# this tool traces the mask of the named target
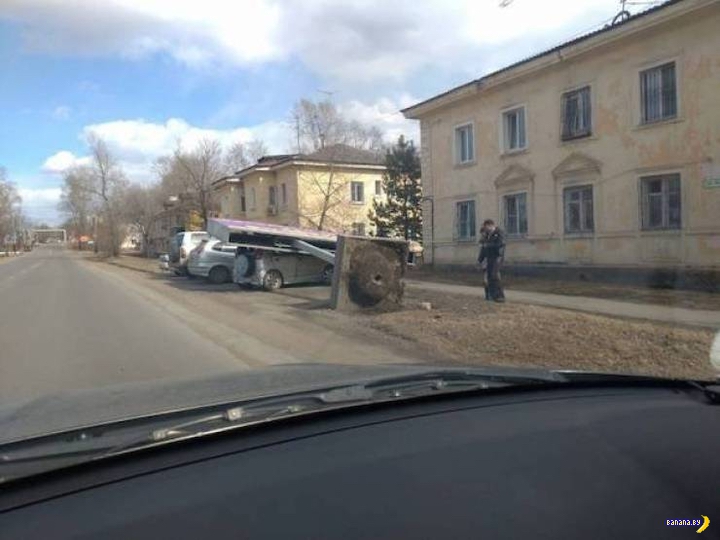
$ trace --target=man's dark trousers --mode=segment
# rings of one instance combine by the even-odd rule
[[[502,264],[502,259],[494,257],[487,257],[487,275],[489,294],[490,298],[494,300],[504,300],[504,293],[501,282],[500,271]]]

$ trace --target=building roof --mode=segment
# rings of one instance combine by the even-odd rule
[[[377,165],[383,165],[385,161],[384,156],[379,153],[357,148],[344,144],[336,144],[322,148],[312,153],[298,156],[297,161],[318,161],[338,163]]]
[[[379,167],[384,167],[385,161],[384,154],[356,148],[343,144],[335,144],[308,154],[289,154],[267,155],[260,158],[256,163],[241,170],[232,175],[226,176],[214,181],[213,184],[217,189],[222,183],[238,181],[247,173],[259,169],[265,170],[272,169],[280,165],[293,163],[302,164],[308,164],[329,163],[341,165]]]
[[[559,53],[566,49],[601,35],[612,33],[623,27],[640,19],[651,15],[687,0],[667,0],[667,1],[613,24],[609,24],[599,29],[570,40],[487,74],[479,78],[450,89],[423,101],[401,110],[406,117],[411,114],[413,110],[467,88],[475,87],[498,75],[511,71],[541,58]]]
[[[279,154],[277,155],[269,155],[263,156],[257,160],[257,164],[261,164],[265,166],[269,166],[292,159],[302,156],[302,154]]]

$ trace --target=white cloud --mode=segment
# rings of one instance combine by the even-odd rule
[[[369,104],[354,100],[339,106],[340,110],[345,117],[355,120],[366,126],[376,126],[384,132],[386,142],[395,142],[401,134],[419,143],[419,127],[417,122],[405,119],[400,112],[401,109],[419,101],[408,94],[404,94],[399,99],[395,100],[385,97]]]
[[[84,141],[92,134],[102,138],[119,161],[128,176],[135,181],[151,180],[154,174],[153,165],[158,158],[172,153],[179,143],[183,149],[189,149],[205,138],[217,139],[223,146],[228,147],[236,142],[246,142],[259,139],[265,143],[270,153],[283,153],[292,149],[292,134],[287,123],[282,120],[272,120],[252,126],[245,126],[229,129],[212,129],[195,126],[180,118],[171,118],[163,123],[152,122],[142,119],[117,120],[85,126],[78,138]],[[348,118],[367,126],[377,126],[385,133],[387,142],[393,142],[401,133],[418,141],[417,123],[403,119],[399,109],[415,102],[415,98],[409,95],[402,95],[398,99],[382,98],[373,103],[366,103],[356,100],[337,105],[342,113]],[[66,149],[47,157],[41,169],[47,173],[61,173],[73,166],[88,163],[89,157],[78,156]]]
[[[271,60],[282,54],[278,46],[281,41],[275,32],[279,19],[279,9],[274,2],[262,0],[244,0],[240,2],[227,2],[223,0],[184,1],[168,0],[108,0],[99,5],[96,0],[74,0],[58,1],[36,0],[4,0],[0,9],[0,17],[23,22],[23,39],[26,47],[36,52],[84,55],[88,56],[119,55],[130,58],[136,58],[159,52],[166,52],[184,63],[197,64],[212,59],[228,59],[235,62],[248,63]]]
[[[87,163],[89,158],[85,157],[79,157],[69,151],[59,151],[46,159],[41,168],[42,172],[53,174],[60,174],[73,167]]]
[[[60,220],[58,209],[58,203],[60,202],[61,188],[57,187],[51,188],[21,188],[17,191],[22,199],[23,213],[32,220],[46,222],[50,224],[57,224]]]
[[[218,140],[225,148],[236,142],[246,142],[255,139],[263,140],[271,152],[284,151],[287,145],[288,133],[286,125],[282,122],[269,121],[258,125],[224,130],[197,127],[180,118],[171,118],[163,123],[154,123],[142,119],[120,120],[86,126],[83,130],[83,140],[93,133],[104,140],[112,152],[116,155],[129,177],[138,180],[149,180],[153,174],[153,164],[159,157],[170,154],[175,150],[178,144],[184,149],[190,149],[206,138]]]
[[[22,199],[23,205],[33,204],[52,203],[56,204],[60,200],[61,188],[57,187],[53,187],[49,188],[21,188],[17,190]]]
[[[57,120],[65,120],[69,119],[72,111],[71,107],[62,105],[55,108],[52,113],[52,117]]]
[[[383,80],[401,80],[410,73],[433,67],[472,71],[487,65],[489,45],[504,54],[522,55],[530,52],[530,46],[545,46],[574,32],[588,29],[615,14],[618,3],[607,0],[589,0],[569,2],[565,0],[518,0],[502,10],[496,0],[423,0],[359,0],[352,2],[320,0],[245,0],[238,2],[223,0],[119,0],[103,2],[100,10],[96,0],[3,0],[0,17],[21,22],[25,46],[35,51],[87,55],[117,55],[133,58],[165,52],[184,64],[203,66],[213,62],[227,62],[243,65],[285,59],[298,59],[322,76],[354,81]]]
[[[191,148],[204,138],[217,139],[226,147],[236,142],[245,142],[255,139],[264,141],[270,152],[285,152],[289,143],[289,134],[286,124],[280,121],[270,121],[258,125],[224,130],[197,127],[180,118],[171,118],[162,124],[141,119],[119,120],[85,126],[78,138],[84,142],[91,133],[102,138],[116,157],[130,180],[143,181],[154,179],[153,165],[159,157],[172,153],[179,143],[184,150]],[[60,174],[72,167],[78,165],[86,164],[91,160],[86,156],[78,156],[68,150],[62,150],[48,157],[42,166],[42,171],[51,174]]]

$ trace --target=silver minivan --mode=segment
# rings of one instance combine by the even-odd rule
[[[277,248],[247,247],[238,247],[236,252],[233,276],[233,281],[239,285],[249,285],[261,287],[268,291],[276,290],[286,285],[304,283],[330,284],[332,280],[333,265],[311,255],[296,250]]]
[[[218,239],[212,237],[201,241],[199,245],[191,251],[188,257],[187,265],[188,275],[196,277],[205,277],[212,283],[217,284],[229,282],[232,280],[235,257],[236,245],[223,242]]]

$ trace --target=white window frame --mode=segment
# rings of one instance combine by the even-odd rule
[[[595,101],[593,84],[586,83],[563,90],[561,94],[560,107],[560,140],[563,142],[569,142],[590,137],[594,134]],[[590,109],[589,120],[589,125],[586,132],[576,135],[571,135],[565,136],[565,131],[566,112],[565,107],[566,97],[570,94],[579,92],[586,89],[589,91],[588,105]]]
[[[474,121],[469,122],[465,122],[454,126],[453,133],[453,147],[454,163],[457,165],[466,165],[476,163],[476,147],[475,138]],[[461,150],[459,145],[460,131],[468,128],[472,139],[470,147],[471,155],[469,159],[462,161]]]
[[[454,200],[455,221],[455,227],[454,236],[458,242],[471,242],[476,240],[477,236],[477,204],[475,199],[464,199],[455,201]],[[472,203],[473,213],[473,219],[474,223],[469,223],[468,226],[470,229],[470,236],[461,236],[460,225],[460,204]],[[470,225],[475,225],[471,227]]]
[[[500,214],[502,217],[502,227],[508,236],[516,238],[520,237],[524,237],[529,234],[530,226],[530,213],[529,209],[530,203],[530,192],[527,190],[517,190],[519,191],[506,192],[501,194],[500,199],[501,210]],[[506,198],[510,197],[514,197],[525,194],[525,214],[526,229],[524,232],[520,232],[520,216],[518,211],[518,232],[513,232],[509,230],[507,221]]]
[[[503,154],[511,154],[525,151],[529,148],[528,109],[526,104],[517,104],[515,105],[503,108],[500,112],[500,128],[499,132],[500,138],[500,146]],[[508,138],[506,132],[506,115],[519,110],[523,110],[524,120],[524,144],[522,147],[510,148],[508,142]]]
[[[374,193],[375,197],[381,197],[383,194],[382,184],[382,180],[375,180],[375,189]]]
[[[352,204],[365,204],[365,182],[361,181],[350,181],[351,201]],[[355,187],[359,186],[361,190],[361,197],[356,199]]]
[[[678,57],[667,57],[637,66],[636,84],[635,89],[637,93],[636,103],[638,104],[637,123],[639,127],[651,126],[679,120],[681,117],[681,106],[682,102],[681,95],[681,64]],[[644,117],[644,106],[642,86],[643,73],[652,70],[660,68],[663,66],[671,63],[675,66],[675,115],[670,117],[662,118],[656,120],[646,121]]]
[[[563,216],[563,230],[565,235],[573,235],[594,234],[595,230],[595,192],[594,185],[590,183],[576,184],[564,186],[562,190]],[[585,228],[585,211],[584,202],[581,197],[579,210],[580,228],[576,230],[570,230],[568,217],[569,215],[568,209],[569,205],[568,194],[573,191],[586,191],[590,189],[592,205],[592,229]]]
[[[268,186],[268,207],[278,207],[278,191],[277,186]]]

